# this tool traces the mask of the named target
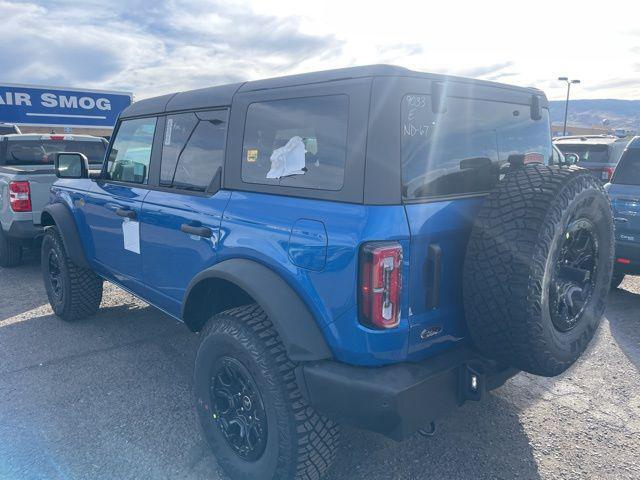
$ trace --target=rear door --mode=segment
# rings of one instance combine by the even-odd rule
[[[462,297],[463,267],[468,239],[476,215],[486,195],[504,173],[509,155],[522,154],[532,161],[549,162],[552,157],[548,110],[543,107],[540,119],[533,121],[529,104],[531,95],[478,88],[470,91],[466,88],[447,85],[448,96],[443,100],[434,100],[427,90],[407,89],[401,101],[401,149],[403,197],[411,235],[409,296],[411,331],[409,351],[425,350],[434,353],[450,342],[459,340],[466,335]]]
[[[190,281],[197,273],[214,264],[220,235],[219,228],[224,209],[230,196],[230,192],[218,189],[222,176],[228,120],[228,110],[217,110],[181,113],[166,116],[162,146],[161,163],[153,182],[157,187],[148,194],[144,201],[141,220],[141,243],[143,254],[143,270],[144,282],[151,291],[153,303],[178,317],[183,298]]]
[[[85,197],[83,206],[87,227],[90,233],[92,257],[105,274],[114,278],[122,285],[136,292],[141,292],[142,264],[139,236],[139,224],[143,200],[149,192],[148,187],[149,170],[157,121],[156,117],[141,118],[124,120],[119,124],[100,179],[95,182]]]
[[[612,200],[616,232],[616,241],[621,242],[627,242],[640,244],[640,148],[629,148],[623,155],[617,168],[608,192]]]

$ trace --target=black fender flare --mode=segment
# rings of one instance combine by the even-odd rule
[[[62,238],[66,253],[73,263],[84,268],[91,268],[87,261],[74,218],[68,207],[62,203],[48,204],[44,207],[43,212],[51,216]],[[44,224],[45,228],[49,225]]]
[[[192,289],[202,281],[206,279],[219,279],[227,281],[242,289],[256,301],[264,310],[276,329],[287,351],[289,358],[294,361],[313,361],[333,358],[331,352],[322,333],[319,328],[313,315],[300,297],[281,276],[262,264],[248,259],[229,259],[221,262],[201,272],[192,279],[186,291],[182,308],[182,318],[185,319],[185,309]]]

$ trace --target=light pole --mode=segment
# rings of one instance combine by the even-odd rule
[[[567,77],[558,77],[558,81],[565,81],[567,84],[567,94],[565,108],[564,122],[563,131],[563,136],[566,136],[567,119],[570,91],[571,84],[579,84],[581,81],[577,79],[571,80]]]

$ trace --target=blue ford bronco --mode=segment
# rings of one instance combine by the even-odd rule
[[[194,90],[139,101],[121,113],[100,175],[90,177],[82,154],[60,153],[56,159],[57,180],[42,218],[47,227],[42,246],[43,278],[53,311],[64,320],[75,321],[95,313],[101,303],[103,279],[109,280],[181,321],[201,338],[194,371],[194,403],[204,434],[222,467],[235,479],[320,479],[335,458],[340,423],[347,423],[400,440],[418,431],[428,433],[436,418],[467,401],[477,401],[521,370],[544,376],[557,375],[572,365],[585,349],[599,324],[612,276],[614,246],[612,210],[600,182],[582,168],[553,165],[547,100],[541,91],[467,79],[420,73],[392,66],[368,66],[313,73]]]

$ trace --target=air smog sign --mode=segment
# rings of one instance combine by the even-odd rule
[[[121,111],[131,104],[133,96],[129,93],[100,91],[94,90],[79,90],[56,87],[47,87],[7,84],[0,84],[0,122],[24,125],[61,125],[73,127],[113,127]]]

